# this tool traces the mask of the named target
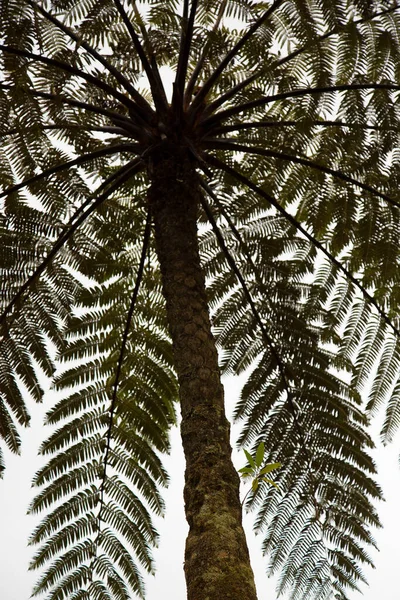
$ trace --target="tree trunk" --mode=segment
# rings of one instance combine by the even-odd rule
[[[148,194],[155,226],[156,247],[161,268],[164,295],[166,299],[167,315],[174,348],[175,365],[179,381],[182,418],[181,433],[186,462],[184,497],[186,516],[189,526],[185,555],[185,570],[188,600],[256,600],[256,592],[242,520],[242,513],[239,495],[239,477],[231,461],[230,427],[225,415],[223,389],[220,378],[217,353],[211,330],[204,278],[199,259],[197,235],[197,219],[200,191],[190,159],[186,151],[171,146],[153,156],[149,172],[152,183]]]

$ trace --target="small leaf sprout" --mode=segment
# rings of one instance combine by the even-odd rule
[[[265,445],[262,441],[258,446],[255,454],[253,457],[248,451],[244,449],[244,452],[249,464],[239,469],[240,476],[244,481],[251,477],[251,487],[247,492],[242,502],[242,506],[243,506],[248,495],[252,490],[254,494],[258,490],[260,483],[265,482],[277,488],[279,487],[273,480],[266,476],[266,475],[282,466],[281,463],[270,463],[264,464],[265,452]]]

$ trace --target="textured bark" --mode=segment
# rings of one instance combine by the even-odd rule
[[[186,516],[189,526],[185,555],[185,573],[189,600],[256,600],[256,593],[242,521],[242,514],[239,496],[239,477],[232,463],[229,437],[230,427],[225,415],[223,389],[220,378],[217,353],[211,330],[204,280],[199,258],[197,238],[197,216],[200,193],[189,158],[185,151],[172,147],[153,157],[150,173],[152,180],[149,196],[154,219],[157,250],[160,263],[169,324],[173,343],[176,369],[179,381],[182,418],[181,433],[186,462],[184,497]]]

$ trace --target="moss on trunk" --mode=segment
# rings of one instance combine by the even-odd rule
[[[185,572],[189,600],[256,600],[256,593],[242,521],[242,514],[239,496],[239,477],[232,463],[229,435],[230,427],[225,415],[223,389],[220,378],[217,353],[211,330],[204,278],[199,259],[197,232],[197,217],[200,190],[187,151],[165,146],[164,150],[153,156],[150,172],[152,183],[149,193],[155,227],[156,246],[161,269],[168,319],[173,343],[176,369],[179,381],[182,418],[181,433],[186,462],[184,498],[186,515],[190,528],[186,544],[185,559]]]

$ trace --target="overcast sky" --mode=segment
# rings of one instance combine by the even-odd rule
[[[42,408],[33,417],[32,427],[24,437],[23,452],[21,457],[7,456],[7,469],[5,477],[0,484],[0,600],[28,600],[34,582],[39,573],[28,573],[27,566],[33,549],[26,547],[27,539],[37,520],[24,514],[32,494],[30,481],[39,464],[35,456],[37,447],[46,435],[41,420]],[[157,569],[156,577],[147,579],[147,600],[158,600],[162,598],[174,600],[186,600],[183,572],[183,554],[186,525],[184,517],[182,495],[184,462],[180,444],[179,433],[175,431],[173,437],[173,452],[166,460],[172,483],[166,492],[167,510],[166,518],[156,523],[161,536],[161,545],[155,553]],[[398,462],[399,445],[393,444],[387,448],[379,448],[375,455],[380,471],[379,480],[383,488],[387,501],[379,506],[384,528],[374,533],[380,549],[380,553],[371,553],[376,565],[376,570],[364,570],[370,583],[369,587],[363,587],[363,600],[400,600],[398,574],[400,551],[400,524],[399,507],[400,473]],[[265,562],[259,550],[260,540],[251,535],[251,515],[247,515],[245,521],[258,590],[259,600],[276,600],[274,582],[265,577]],[[238,386],[234,383],[226,387],[227,399],[231,398]],[[238,467],[243,466],[245,460],[243,455],[237,453],[235,458]],[[350,593],[351,600],[362,597],[356,593]]]

